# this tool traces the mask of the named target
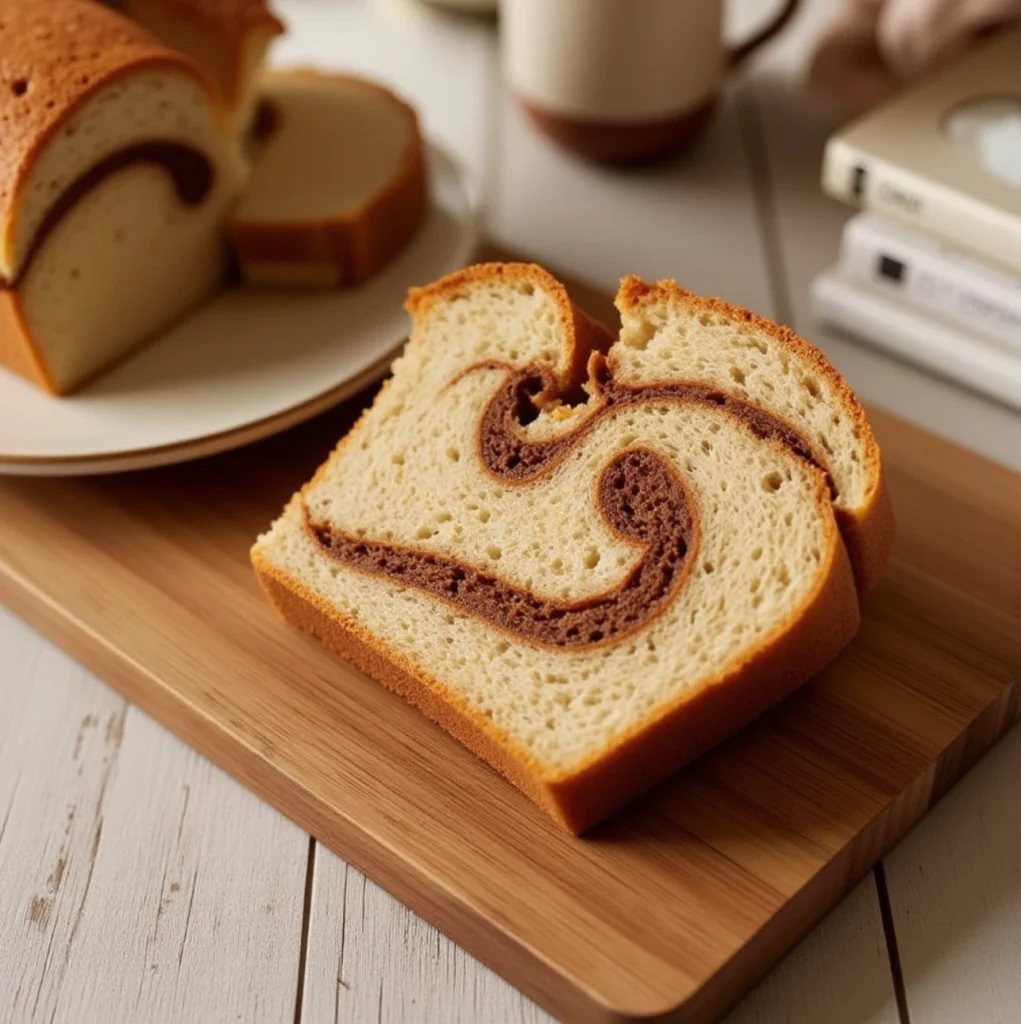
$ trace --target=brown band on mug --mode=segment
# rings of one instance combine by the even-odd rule
[[[46,240],[63,219],[83,197],[113,174],[136,164],[153,164],[164,170],[172,180],[177,197],[186,206],[197,207],[205,200],[213,188],[215,171],[207,156],[194,147],[179,143],[164,141],[148,141],[135,144],[113,152],[86,171],[67,186],[44,216],[30,244],[18,276],[24,276]],[[12,288],[17,282],[0,280],[0,289]]]
[[[597,489],[598,509],[609,527],[622,538],[645,547],[642,555],[622,583],[602,594],[575,603],[556,603],[458,560],[406,547],[359,538],[312,519],[305,508],[307,530],[325,554],[357,570],[418,589],[530,642],[561,648],[586,648],[620,640],[646,626],[672,602],[694,562],[701,531],[698,511],[679,475],[665,459],[648,448],[634,447],[616,455],[602,470]],[[507,380],[487,406],[480,422],[478,445],[482,460],[489,472],[506,483],[529,484],[554,469],[565,456],[610,410],[652,402],[698,403],[719,407],[746,424],[757,437],[779,442],[817,468],[823,469],[810,447],[789,425],[760,409],[705,385],[668,382],[634,386],[615,382],[603,356],[593,356],[596,411],[564,437],[534,443],[523,437],[521,427],[534,413],[534,402],[554,396],[556,384],[548,368],[534,366],[516,371],[507,366]]]
[[[522,99],[522,106],[529,117],[540,130],[566,149],[588,160],[609,164],[638,165],[663,160],[686,149],[701,135],[711,118],[717,101],[713,97],[690,109],[686,109],[670,116],[632,121],[608,121],[592,118],[572,116],[545,109],[539,105]]]

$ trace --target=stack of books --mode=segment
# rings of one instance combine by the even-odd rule
[[[812,295],[821,320],[1021,410],[1021,30],[1009,30],[990,39],[959,61],[831,138],[824,158],[823,185],[826,192],[865,211],[852,218],[845,227],[838,265],[815,280]]]

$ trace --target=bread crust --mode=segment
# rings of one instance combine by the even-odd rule
[[[833,530],[826,571],[819,573],[820,584],[801,609],[760,644],[758,651],[733,672],[704,684],[694,695],[681,696],[673,704],[649,716],[602,755],[571,773],[545,782],[546,806],[556,806],[555,816],[571,833],[581,834],[708,751],[796,691],[831,662],[858,632],[860,614],[851,564],[837,530]]]
[[[281,573],[253,549],[252,560],[257,577],[271,602],[285,620],[318,638],[330,649],[372,678],[398,694],[421,711],[475,754],[497,769],[525,794],[559,820],[556,806],[550,800],[540,780],[538,764],[523,750],[518,748],[481,715],[476,715],[439,680],[419,671],[399,656],[390,654],[361,626],[336,612],[300,584]]]
[[[248,222],[235,218],[230,224],[230,237],[245,274],[259,280],[258,269],[276,266],[316,269],[333,268],[337,283],[358,285],[371,277],[405,245],[424,220],[429,201],[425,154],[415,110],[383,85],[356,76],[300,69],[270,76],[280,79],[351,83],[380,94],[407,118],[411,127],[411,142],[403,163],[391,181],[357,210],[331,215],[312,221]]]
[[[812,593],[739,666],[650,714],[606,750],[566,771],[548,774],[536,759],[434,677],[421,669],[270,562],[256,544],[252,551],[253,568],[272,603],[286,620],[321,639],[328,647],[403,697],[501,773],[575,835],[586,831],[780,701],[829,663],[856,633],[860,616],[854,571],[821,472],[814,500],[830,525]],[[406,307],[416,319],[427,318],[431,306],[476,284],[494,281],[528,283],[544,289],[559,309],[564,357],[555,372],[561,387],[585,382],[590,353],[606,350],[614,336],[572,304],[561,284],[539,266],[491,264],[466,268],[432,285],[411,291]],[[885,540],[870,535],[883,525],[881,477],[872,493],[877,496],[859,520],[868,549],[881,553]],[[316,486],[327,466],[358,433],[356,424],[309,484],[293,498],[286,515],[302,515],[305,491]],[[799,349],[820,370],[849,392],[838,375],[812,347],[800,342]],[[701,300],[677,288],[682,300],[734,315],[735,308],[713,300]],[[622,285],[622,302],[641,301],[635,278]],[[779,327],[768,332],[788,344],[796,337]],[[861,409],[852,394],[849,409]],[[882,472],[875,449],[876,469]]]
[[[877,448],[876,476],[875,483],[864,507],[853,514],[839,507],[835,509],[837,517],[855,572],[855,577],[860,594],[864,597],[876,587],[884,574],[892,552],[896,530],[895,519],[886,483],[885,473]]]

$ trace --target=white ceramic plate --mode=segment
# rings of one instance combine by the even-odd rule
[[[408,245],[375,277],[358,289],[317,292],[230,289],[82,391],[68,398],[54,398],[0,368],[0,474],[69,475],[109,472],[163,465],[221,452],[276,433],[320,413],[382,375],[407,334],[408,320],[402,306],[408,287],[429,282],[469,262],[478,242],[480,196],[464,170],[446,153],[432,146],[429,154],[433,203],[426,222]]]

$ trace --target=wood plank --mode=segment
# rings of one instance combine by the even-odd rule
[[[960,1021],[1017,1021],[1021,1000],[1021,801],[1017,792],[1021,774],[1021,727],[1014,729],[974,771],[886,858],[885,865],[892,913],[911,1019],[929,1024],[955,1024]]]
[[[882,415],[876,418],[902,534],[888,578],[869,602],[860,637],[834,665],[784,706],[582,842],[566,836],[493,773],[404,704],[273,618],[246,564],[248,545],[358,411],[350,407],[269,442],[203,463],[110,479],[0,481],[0,596],[153,714],[552,1012],[566,1018],[621,1020],[683,1008],[693,1021],[712,1019],[841,897],[1016,715],[1021,628],[1008,599],[1021,585],[1017,566],[1002,558],[1021,538],[1021,479]]]
[[[900,1024],[883,932],[879,904],[873,879],[869,874],[820,924],[804,941],[799,944],[725,1020],[724,1024],[818,1024]]]
[[[166,732],[6,612],[0,610],[0,707],[0,863],[4,912],[0,916],[0,1018],[7,1020],[70,1020],[99,1023],[114,1020],[284,1020],[294,1014],[308,840],[300,830]]]
[[[551,1024],[553,1019],[514,988],[354,868],[320,845],[316,852],[302,1018],[308,1024],[340,1020],[348,1024],[476,1024]]]

